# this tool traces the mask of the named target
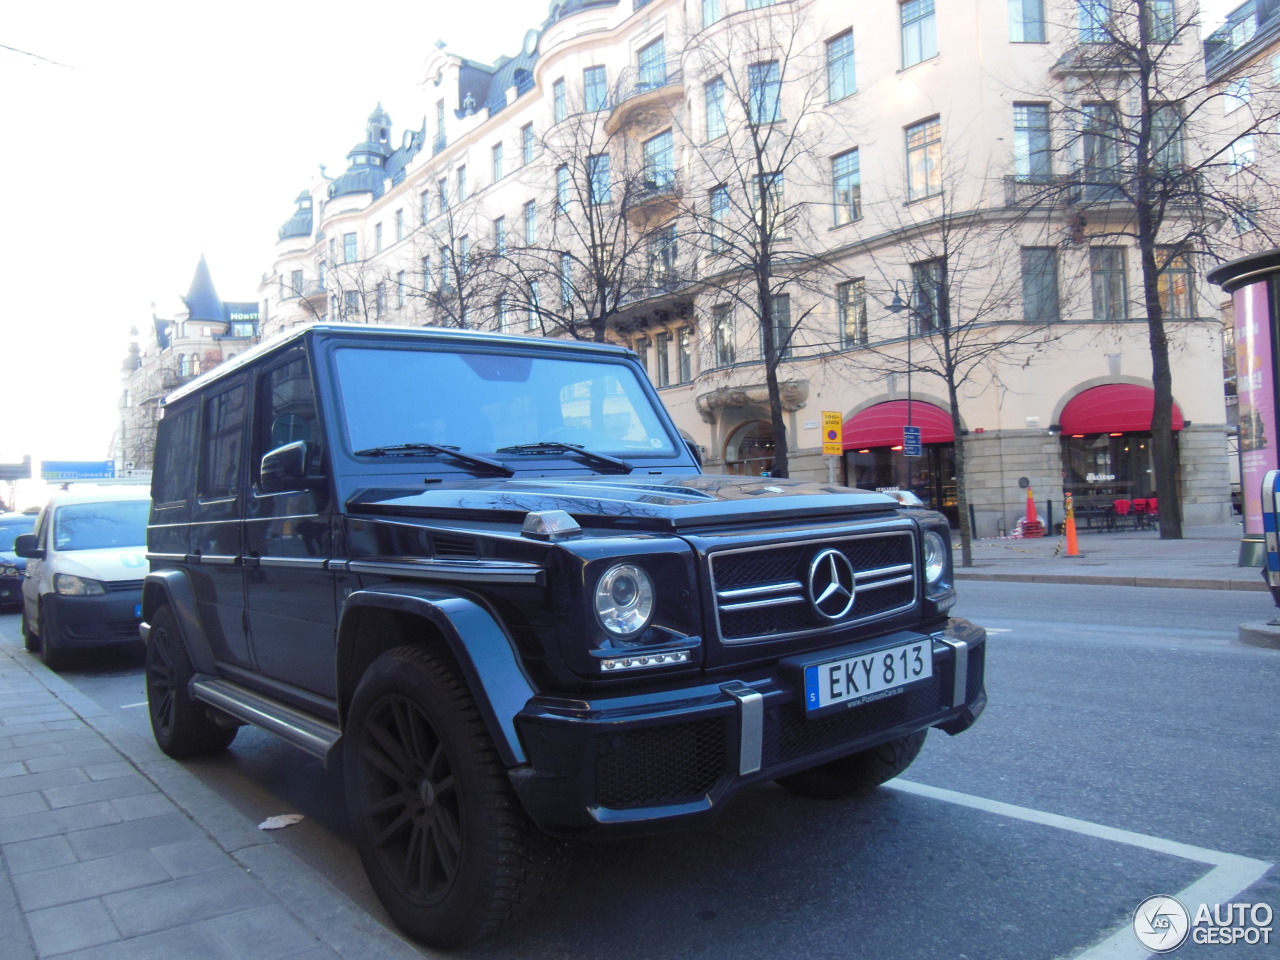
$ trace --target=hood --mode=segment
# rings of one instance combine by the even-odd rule
[[[69,574],[107,582],[141,580],[146,577],[149,569],[145,547],[136,546],[123,548],[117,547],[89,550],[67,551],[59,553],[53,561],[50,572]]]
[[[813,482],[770,478],[696,474],[687,476],[544,478],[501,480],[482,479],[439,483],[422,490],[407,491],[403,488],[360,490],[347,503],[351,513],[427,518],[501,520],[519,524],[527,512],[565,510],[582,525],[670,531],[695,526],[805,520],[848,519],[851,514],[892,513],[898,505],[884,494]]]

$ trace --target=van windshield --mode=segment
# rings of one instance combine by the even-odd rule
[[[53,541],[56,551],[66,551],[145,546],[150,504],[148,500],[67,504],[56,508],[53,520]]]

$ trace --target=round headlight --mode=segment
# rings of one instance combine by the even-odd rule
[[[640,633],[648,624],[653,612],[654,592],[652,581],[642,568],[630,563],[612,565],[600,578],[595,588],[595,611],[600,624],[612,635],[619,638],[628,638]]]
[[[936,584],[946,571],[948,555],[948,549],[947,544],[941,534],[934,530],[926,530],[923,538],[924,548],[924,562],[926,583]]]

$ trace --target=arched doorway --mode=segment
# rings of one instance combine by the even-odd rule
[[[725,473],[749,476],[767,476],[772,471],[774,460],[774,437],[771,423],[764,420],[752,420],[742,424],[735,429],[726,441],[724,453]]]
[[[867,408],[844,423],[845,466],[847,481],[851,486],[875,490],[910,490],[928,506],[945,514],[953,525],[958,523],[957,493],[954,464],[954,430],[949,412],[927,401],[886,401]],[[903,447],[903,428],[909,424],[921,429],[922,456],[906,458]]]

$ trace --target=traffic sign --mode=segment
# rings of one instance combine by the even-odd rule
[[[27,454],[21,463],[13,464],[0,464],[0,480],[5,481],[12,481],[24,479],[29,479],[31,476],[31,457]]]
[[[922,457],[922,428],[906,424],[903,428],[903,452],[905,457]]]
[[[116,474],[114,460],[105,461],[46,461],[42,462],[41,478],[48,481],[67,481],[105,479],[115,478]]]
[[[841,456],[843,452],[843,426],[841,414],[837,411],[822,411],[823,455]]]

